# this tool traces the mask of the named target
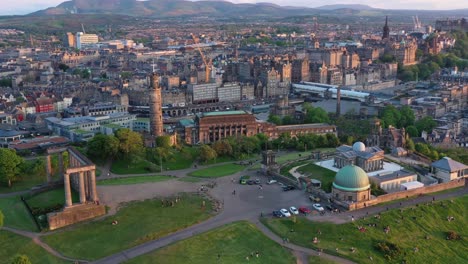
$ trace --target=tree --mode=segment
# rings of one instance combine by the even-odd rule
[[[406,146],[408,150],[413,151],[415,151],[415,145],[412,139],[408,139],[406,142]]]
[[[58,66],[58,68],[64,72],[66,72],[69,68],[69,66],[63,63],[60,63]]]
[[[232,147],[227,140],[222,140],[214,143],[212,148],[214,149],[218,156],[227,156],[232,155],[233,151]]]
[[[170,148],[171,146],[171,140],[170,136],[160,136],[156,138],[156,146],[164,148]]]
[[[270,114],[268,118],[268,122],[269,122],[273,123],[277,125],[281,125],[282,123],[282,121],[280,117],[281,116]]]
[[[206,145],[202,145],[200,149],[200,159],[204,162],[210,161],[211,160],[216,159],[217,155],[216,151],[211,148],[210,146]]]
[[[114,157],[118,154],[120,141],[115,136],[111,136],[99,134],[94,137],[88,142],[88,146],[87,153],[92,157],[100,159],[106,159],[110,157]]]
[[[433,120],[433,118],[429,116],[427,116],[415,122],[415,125],[418,130],[418,132],[427,131],[425,132],[430,132],[437,126],[437,122]]]
[[[418,129],[413,125],[409,125],[411,126],[407,126],[406,129],[407,135],[408,133],[410,137],[418,137],[419,135]]]
[[[142,154],[143,152],[143,140],[140,134],[136,132],[131,131],[130,129],[124,128],[125,129],[120,129],[116,131],[116,137],[119,141],[119,151],[125,158],[129,158],[133,156],[137,156]]]
[[[25,255],[16,255],[11,263],[12,264],[32,264],[28,257]]]
[[[23,162],[23,159],[17,155],[15,151],[10,149],[0,148],[0,179],[8,183],[9,188],[11,187],[13,182],[18,179],[20,172],[20,166]]]
[[[415,116],[413,110],[408,106],[404,106],[399,109],[400,116],[399,114],[400,118],[398,121],[397,125],[399,128],[406,127],[412,125],[414,125],[415,120]]]
[[[304,119],[304,123],[329,123],[330,121],[329,117],[326,111],[323,109],[319,107],[314,107],[305,105],[303,108],[307,111],[306,112]]]
[[[289,125],[294,124],[296,123],[293,117],[291,116],[285,116],[284,118],[283,116],[282,123],[284,125]]]

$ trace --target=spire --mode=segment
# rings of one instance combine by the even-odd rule
[[[385,26],[388,26],[388,16],[386,16]]]

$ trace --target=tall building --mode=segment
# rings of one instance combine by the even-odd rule
[[[389,39],[390,29],[389,31],[388,22],[388,16],[386,16],[386,19],[385,24],[383,28],[383,34],[382,39]]]
[[[163,135],[163,129],[162,108],[162,102],[161,87],[159,81],[159,76],[156,72],[151,76],[150,99],[150,135],[157,137]]]
[[[69,32],[67,32],[65,36],[65,41],[64,39],[65,45],[65,46],[70,47],[76,47],[76,42],[75,35],[73,33]]]
[[[76,48],[81,49],[83,45],[94,44],[99,42],[98,36],[95,34],[88,34],[81,32],[77,32],[76,37]]]

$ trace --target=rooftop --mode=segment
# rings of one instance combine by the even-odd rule
[[[404,170],[398,170],[400,171],[388,172],[380,173],[372,177],[371,176],[372,180],[379,183],[393,180],[399,178],[400,178],[417,175],[415,173]]]
[[[461,170],[468,169],[468,166],[464,164],[451,159],[452,158],[446,157],[432,163],[432,167],[438,168],[444,170],[452,172]]]
[[[245,111],[241,110],[237,110],[233,111],[223,111],[209,112],[201,113],[200,116],[203,117],[217,116],[230,115],[240,115],[249,114]]]

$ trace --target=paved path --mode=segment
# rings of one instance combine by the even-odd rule
[[[26,194],[30,192],[29,190],[23,190],[25,191],[21,191],[9,193],[0,194],[0,199],[3,198],[11,197],[21,195]]]

